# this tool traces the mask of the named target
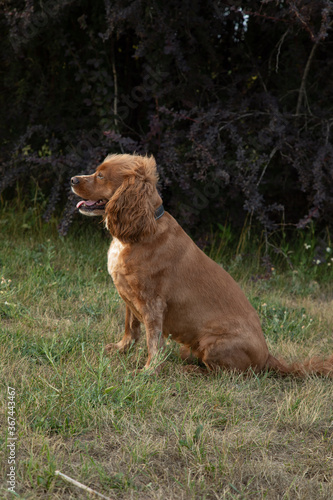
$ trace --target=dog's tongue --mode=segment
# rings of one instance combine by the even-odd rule
[[[97,201],[88,200],[84,201],[86,200],[82,200],[77,203],[76,207],[79,208],[83,205],[86,206],[91,206],[97,203],[95,202]]]

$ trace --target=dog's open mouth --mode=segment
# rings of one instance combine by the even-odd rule
[[[107,202],[106,200],[100,200],[96,201],[90,200],[82,200],[77,203],[76,207],[82,212],[90,213],[98,211],[100,212],[104,212],[105,206]]]

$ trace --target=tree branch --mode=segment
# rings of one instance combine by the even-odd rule
[[[112,39],[112,45],[111,49],[112,55],[112,68],[114,84],[114,95],[113,106],[114,120],[115,130],[118,131],[118,122],[117,118],[118,112],[118,88],[117,75],[115,63],[115,57],[114,42]]]
[[[297,104],[296,109],[296,116],[299,116],[303,103],[304,100],[306,96],[306,82],[312,61],[314,57],[315,52],[319,44],[318,40],[312,47],[311,51],[306,64],[303,75],[300,88],[299,91]]]

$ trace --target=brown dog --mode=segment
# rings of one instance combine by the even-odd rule
[[[287,365],[284,361],[279,361],[270,354],[261,328],[258,315],[232,277],[198,248],[170,214],[164,211],[156,186],[158,178],[154,158],[135,155],[109,155],[93,174],[73,177],[71,181],[73,192],[84,199],[76,205],[83,215],[102,215],[113,238],[108,254],[108,270],[120,295],[126,304],[125,334],[120,342],[106,346],[108,352],[115,348],[125,352],[140,337],[140,322],[145,325],[148,349],[148,357],[145,367],[154,366],[164,342],[164,337],[170,337],[181,344],[183,360],[191,355],[200,359],[210,371],[222,368],[243,372],[251,368],[256,372],[270,368],[284,374],[304,375],[309,372],[327,375],[333,375],[333,355],[326,360],[313,358],[302,364]]]

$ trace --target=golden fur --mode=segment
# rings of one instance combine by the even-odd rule
[[[243,372],[249,369],[256,371],[271,369],[286,374],[303,375],[308,372],[333,376],[333,355],[324,361],[313,358],[302,364],[287,365],[284,361],[278,361],[269,353],[257,313],[233,278],[221,267],[200,250],[168,212],[155,221],[155,210],[163,203],[156,188],[158,178],[154,158],[135,155],[111,155],[98,167],[95,173],[89,176],[77,176],[72,179],[72,190],[84,200],[92,200],[86,204],[82,201],[78,204],[82,213],[92,215],[104,215],[106,225],[113,238],[108,254],[108,270],[120,295],[126,303],[125,334],[120,342],[106,346],[107,353],[116,348],[124,352],[139,339],[141,322],[145,326],[148,350],[148,357],[145,368],[153,366],[164,343],[164,338],[170,337],[182,345],[182,359],[188,359],[193,356],[200,359],[210,371],[221,368]]]

